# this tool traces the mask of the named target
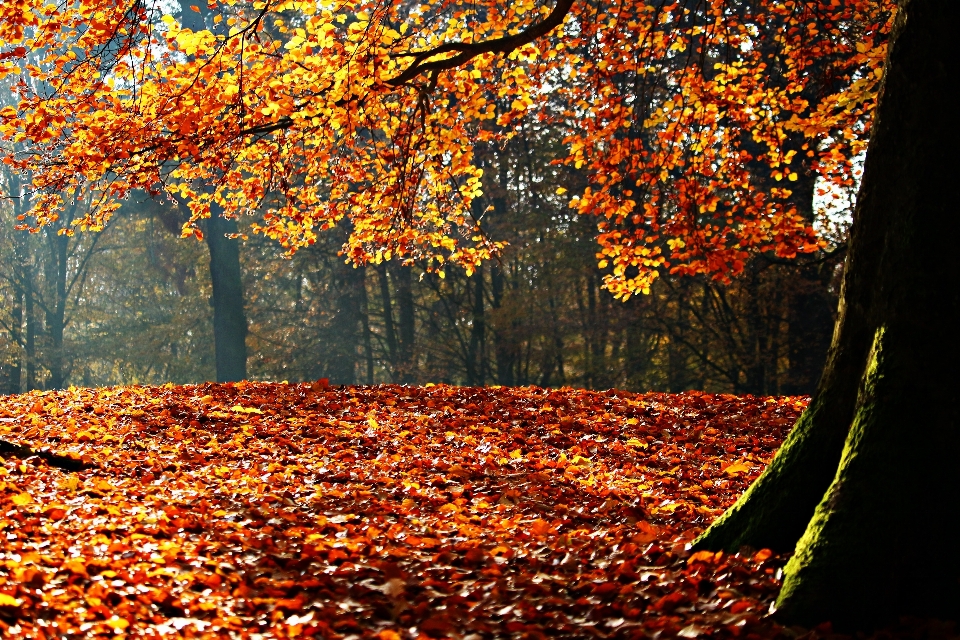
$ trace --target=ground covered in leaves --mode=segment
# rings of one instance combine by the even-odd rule
[[[329,388],[322,384],[245,384],[77,389],[0,398],[0,439],[82,459],[90,466],[76,473],[53,468],[39,457],[0,459],[0,636],[37,638],[108,635],[209,637],[440,638],[523,638],[770,637],[787,632],[765,618],[779,587],[778,576],[785,559],[762,549],[733,555],[688,552],[687,544],[755,479],[805,406],[805,399],[503,388],[414,387],[394,386]]]

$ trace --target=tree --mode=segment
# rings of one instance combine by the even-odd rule
[[[540,95],[559,97],[537,115],[567,128],[568,163],[589,168],[588,185],[571,200],[579,211],[604,217],[600,239],[607,264],[606,285],[622,297],[645,290],[659,272],[708,273],[723,278],[740,271],[751,253],[770,251],[783,258],[819,248],[815,232],[793,201],[794,164],[815,167],[823,179],[849,180],[850,163],[866,140],[889,14],[870,0],[847,0],[843,3],[707,2],[692,10],[677,3],[582,4],[565,0],[550,8],[488,6],[346,0],[330,7],[312,2],[217,2],[213,29],[196,30],[139,2],[129,6],[98,0],[79,9],[70,6],[8,19],[4,34],[12,46],[0,71],[5,77],[25,71],[13,63],[28,50],[43,53],[29,74],[59,90],[51,94],[21,84],[19,104],[0,113],[2,134],[28,143],[9,160],[33,173],[41,209],[51,217],[74,189],[103,194],[101,205],[77,224],[96,228],[130,187],[168,191],[188,200],[193,214],[187,232],[217,204],[227,217],[250,213],[261,221],[253,227],[294,251],[345,216],[353,221],[345,252],[352,260],[421,259],[439,271],[447,261],[472,266],[496,250],[471,214],[482,176],[471,143],[509,138]],[[98,15],[93,29],[85,28],[89,15]],[[544,38],[562,24],[561,37]],[[793,136],[798,148],[783,146]]]
[[[607,5],[561,1],[540,11],[527,3],[466,5],[344,2],[341,6],[255,4],[251,14],[226,1],[234,29],[226,39],[184,29],[170,18],[162,35],[150,30],[147,9],[104,6],[78,48],[90,53],[78,63],[65,54],[78,44],[55,39],[87,17],[60,8],[57,19],[68,27],[25,35],[36,15],[4,16],[5,39],[51,52],[36,73],[51,79],[69,73],[73,84],[53,97],[23,89],[19,110],[4,110],[0,132],[34,145],[8,162],[33,174],[46,211],[60,207],[62,196],[90,182],[95,192],[116,195],[131,187],[165,188],[189,197],[194,220],[208,216],[214,202],[234,216],[271,199],[260,230],[294,250],[346,215],[354,223],[344,252],[355,261],[423,258],[435,269],[456,261],[471,271],[495,249],[469,214],[481,177],[467,141],[497,138],[484,124],[494,119],[506,130],[557,80],[570,100],[562,117],[587,123],[568,137],[570,163],[591,168],[591,183],[573,201],[580,211],[604,216],[600,235],[607,286],[624,298],[647,289],[658,271],[728,277],[759,252],[785,259],[820,247],[816,234],[793,202],[793,190],[753,179],[762,170],[786,185],[800,177],[790,164],[801,151],[817,163],[822,176],[850,180],[854,157],[867,138],[891,14],[873,2],[709,2],[696,12],[678,3]],[[950,154],[957,148],[946,89],[958,70],[949,46],[958,8],[945,0],[901,0],[858,202],[839,318],[819,391],[784,447],[755,486],[697,544],[709,548],[735,548],[743,544],[796,550],[778,603],[784,619],[810,624],[827,619],[854,627],[898,613],[952,616],[960,599],[959,560],[940,551],[958,536],[952,522],[960,502],[952,464],[960,439],[952,368],[959,357],[957,270],[948,233]],[[270,10],[290,11],[275,26],[290,37],[275,47],[262,26]],[[831,81],[816,104],[805,91],[815,73],[829,73]],[[497,116],[486,99],[490,87],[511,101],[511,112]],[[107,200],[79,226],[98,226],[111,207]],[[193,191],[197,179],[215,183],[212,194]],[[7,51],[4,73],[8,73],[20,49]],[[783,144],[793,134],[803,136],[798,149]],[[106,143],[116,145],[108,161],[102,157]],[[905,432],[904,424],[920,424],[919,433]]]
[[[212,288],[213,328],[217,382],[239,381],[247,378],[247,348],[246,341],[248,329],[244,306],[237,221],[224,215],[223,206],[212,202],[203,235],[210,254],[210,272]],[[180,21],[185,27],[196,33],[208,29],[222,35],[223,27],[214,22],[213,10],[205,6],[202,11],[194,11],[181,1]],[[184,222],[191,220],[191,211],[179,201],[181,208],[186,209]],[[204,189],[210,191],[209,187],[204,183]]]
[[[953,517],[960,505],[953,460],[960,444],[960,425],[954,403],[960,303],[956,291],[960,270],[951,255],[952,241],[940,233],[956,208],[947,189],[957,142],[947,92],[959,69],[948,45],[958,12],[956,4],[934,0],[906,0],[900,7],[886,65],[884,85],[858,197],[839,317],[827,367],[812,403],[762,477],[697,542],[703,548],[734,548],[745,545],[797,550],[787,567],[778,606],[784,618],[810,624],[825,619],[857,627],[901,613],[947,617],[956,616],[960,593],[958,560],[944,551],[959,537]]]

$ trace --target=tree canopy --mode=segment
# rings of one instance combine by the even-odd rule
[[[500,247],[483,233],[482,213],[473,203],[483,188],[476,144],[503,144],[525,120],[552,124],[562,131],[565,150],[554,162],[584,170],[586,183],[552,193],[580,212],[599,216],[600,261],[608,287],[621,298],[647,290],[659,272],[706,273],[722,279],[740,272],[753,251],[788,257],[820,248],[811,205],[813,183],[851,186],[867,139],[893,5],[863,0],[808,2],[752,1],[584,3],[402,2],[351,0],[330,3],[213,1],[203,8],[185,5],[179,13],[163,2],[94,0],[60,5],[26,0],[5,4],[0,22],[0,79],[15,90],[18,102],[0,111],[5,163],[29,178],[37,203],[24,225],[41,225],[59,217],[75,192],[95,193],[94,203],[64,229],[100,229],[131,188],[188,200],[192,215],[182,232],[200,235],[198,224],[216,203],[230,216],[253,214],[253,230],[274,238],[291,251],[313,243],[318,232],[350,219],[346,252],[355,262],[422,259],[441,273],[446,262],[462,263],[469,270]]]

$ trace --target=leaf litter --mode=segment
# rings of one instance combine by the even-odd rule
[[[757,477],[806,405],[807,398],[581,391],[566,389],[430,386],[332,387],[320,381],[310,384],[237,383],[34,392],[0,399],[0,437],[19,446],[80,460],[85,468],[75,472],[49,467],[41,456],[0,459],[0,534],[7,538],[0,554],[0,634],[6,637],[172,637],[465,638],[548,638],[768,637],[787,632],[768,619],[786,557],[761,549],[732,554],[689,551],[689,543]]]

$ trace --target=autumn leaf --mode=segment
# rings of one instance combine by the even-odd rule
[[[20,600],[0,591],[0,607],[19,607],[21,604],[21,600]]]
[[[115,616],[113,616],[104,622],[106,624],[118,632],[125,630],[130,624],[128,620]]]
[[[13,106],[0,112],[4,159],[35,192],[33,227],[58,221],[75,194],[89,195],[95,206],[72,222],[71,230],[101,230],[129,193],[148,186],[184,200],[190,216],[180,233],[202,239],[201,223],[215,204],[229,217],[251,215],[251,232],[269,237],[290,253],[315,243],[317,231],[350,221],[343,256],[357,264],[417,259],[443,279],[451,262],[470,274],[505,246],[485,232],[474,204],[491,190],[479,151],[548,121],[558,164],[580,177],[548,194],[598,222],[598,264],[604,265],[604,285],[620,299],[647,292],[660,274],[707,275],[726,282],[743,271],[751,256],[767,254],[785,259],[820,250],[826,244],[792,196],[798,182],[814,181],[842,194],[854,187],[869,134],[896,3],[861,0],[798,6],[763,0],[731,13],[726,3],[668,4],[652,12],[647,3],[558,3],[545,15],[531,4],[422,2],[414,13],[404,2],[283,3],[263,6],[264,15],[230,0],[190,6],[183,16],[161,15],[105,0],[60,5],[34,0],[19,0],[0,14],[0,79],[20,79]],[[576,29],[530,30],[540,19],[578,25]],[[305,19],[293,21],[286,12],[295,5]],[[196,192],[213,175],[220,176],[207,192]],[[469,40],[471,54],[450,55]],[[425,81],[435,99],[423,101]]]
[[[779,588],[776,571],[786,559],[769,551],[745,554],[684,553],[685,546],[747,487],[748,471],[771,457],[805,405],[805,399],[505,388],[383,386],[330,388],[315,394],[312,384],[243,383],[44,392],[42,428],[24,427],[7,436],[33,448],[50,441],[97,464],[73,473],[9,458],[0,466],[18,485],[0,495],[9,504],[0,520],[14,564],[0,565],[1,592],[21,607],[43,606],[59,626],[93,624],[114,633],[134,634],[152,625],[182,632],[221,632],[316,635],[329,628],[368,637],[384,636],[379,610],[401,629],[416,627],[442,635],[453,629],[508,637],[520,626],[548,635],[574,619],[604,630],[610,637],[627,638],[636,630],[697,628],[720,635],[730,626],[765,637],[776,628],[754,612],[767,611]],[[38,393],[0,397],[0,414],[22,415],[42,397]],[[19,618],[23,637],[36,637],[33,618]],[[113,594],[130,586],[139,597],[117,601]],[[603,603],[583,609],[583,597]],[[740,464],[742,472],[716,473]]]
[[[724,473],[731,475],[736,475],[751,471],[751,466],[744,462],[736,462],[731,464],[723,469]]]
[[[14,496],[10,501],[15,505],[20,506],[24,506],[33,503],[33,497],[28,493],[23,492]]]

